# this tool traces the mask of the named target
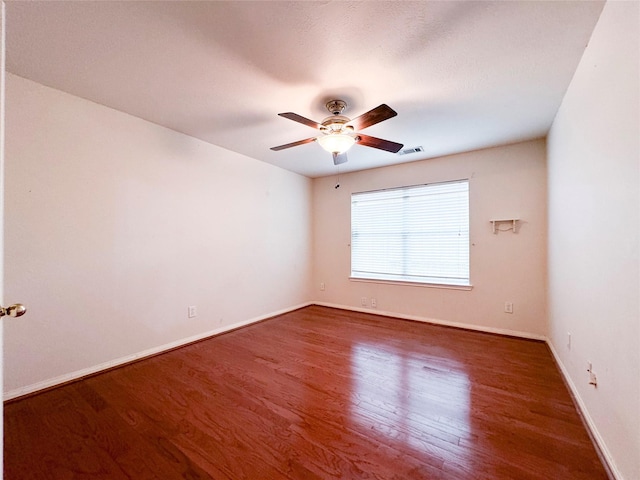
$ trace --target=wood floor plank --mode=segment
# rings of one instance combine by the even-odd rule
[[[545,343],[316,306],[312,306],[5,405],[5,479],[129,478],[134,479],[320,479],[450,479],[454,480],[505,479],[604,479],[608,478]]]

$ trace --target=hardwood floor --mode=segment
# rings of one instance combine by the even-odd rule
[[[313,306],[5,405],[5,479],[253,479],[607,479],[606,475],[547,348],[543,343]]]

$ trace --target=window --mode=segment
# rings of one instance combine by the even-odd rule
[[[351,278],[365,279],[465,286],[469,286],[469,181],[463,181],[405,187],[352,194],[351,215]]]

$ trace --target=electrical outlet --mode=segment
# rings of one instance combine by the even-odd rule
[[[325,291],[325,284],[326,283],[322,282],[320,284],[320,289],[321,291]]]
[[[513,303],[511,302],[505,302],[504,307],[504,312],[512,314],[513,312]]]
[[[371,307],[373,308],[377,308],[377,302],[376,298],[371,298]]]
[[[197,316],[197,311],[196,306],[189,306],[188,309],[188,318],[192,318]]]
[[[361,297],[361,306],[367,306],[367,297]]]

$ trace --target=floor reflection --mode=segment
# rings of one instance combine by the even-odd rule
[[[463,365],[451,360],[451,354],[439,355],[436,350],[428,353],[406,350],[406,345],[400,350],[391,345],[381,345],[377,343],[358,343],[352,347],[351,366],[354,381],[351,408],[352,420],[393,442],[412,449],[430,454],[438,453],[439,447],[444,450],[457,446],[460,433],[469,434],[470,382]],[[459,455],[458,461],[463,460]]]

